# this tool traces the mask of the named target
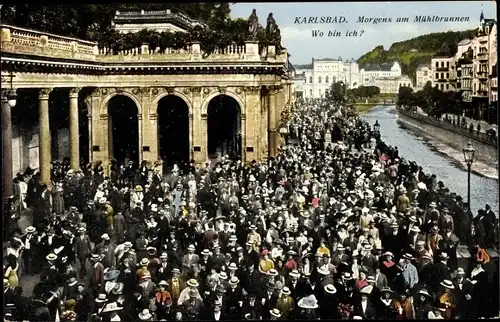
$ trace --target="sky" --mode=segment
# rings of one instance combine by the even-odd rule
[[[377,46],[382,45],[387,50],[392,43],[434,32],[458,31],[477,28],[479,24],[479,18],[482,9],[486,18],[496,19],[496,6],[494,1],[464,1],[460,2],[442,1],[431,1],[427,2],[349,2],[345,3],[337,2],[269,3],[236,3],[231,6],[231,17],[248,19],[253,9],[256,9],[260,25],[266,26],[268,14],[272,12],[277,24],[281,31],[282,42],[291,55],[290,61],[294,64],[310,64],[313,58],[331,58],[356,59]],[[319,24],[296,23],[296,17],[327,17],[344,16],[348,22],[342,23]],[[469,22],[433,22],[421,23],[414,22],[415,16],[421,15],[447,17],[469,17]],[[357,23],[359,16],[367,18],[392,18],[392,23]],[[328,31],[339,31],[341,36],[337,37],[328,37]],[[313,30],[319,30],[324,33],[322,37],[312,37]],[[409,22],[396,22],[397,18],[409,17]],[[356,36],[346,36],[346,31],[356,31]]]

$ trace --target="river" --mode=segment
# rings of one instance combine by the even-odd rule
[[[361,116],[372,124],[378,119],[380,126],[381,138],[386,144],[398,147],[399,155],[405,159],[417,162],[427,174],[435,174],[438,180],[442,181],[449,190],[462,196],[465,202],[467,198],[467,171],[464,165],[462,152],[454,150],[443,144],[420,136],[415,133],[403,127],[397,121],[398,116],[394,106],[377,106]],[[484,209],[485,204],[489,204],[495,213],[499,215],[498,182],[498,170],[483,164],[473,164],[473,172],[471,176],[471,208],[475,215],[480,208]]]

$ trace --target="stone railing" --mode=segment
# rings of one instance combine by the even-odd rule
[[[79,58],[82,59],[92,59],[96,53],[96,43],[79,39],[55,35],[27,29],[4,25],[0,25],[1,31],[0,37],[1,41],[1,48],[2,52],[11,52],[33,54],[52,57]]]
[[[29,56],[61,58],[99,62],[123,62],[146,61],[188,61],[192,60],[215,61],[254,61],[287,62],[286,50],[280,53],[276,53],[275,46],[267,46],[263,51],[259,53],[259,44],[255,42],[247,42],[244,46],[230,45],[225,48],[217,48],[210,54],[205,53],[200,47],[200,43],[195,42],[182,49],[176,49],[168,48],[164,49],[156,48],[150,48],[148,44],[144,44],[140,47],[123,51],[115,52],[109,48],[98,47],[97,43],[30,30],[7,25],[0,25],[1,31],[1,53],[22,53]]]
[[[497,136],[488,135],[488,134],[481,132],[474,131],[470,132],[468,129],[461,126],[452,124],[442,121],[436,119],[401,107],[397,107],[397,112],[419,121],[431,124],[437,127],[442,128],[460,135],[466,137],[479,141],[483,143],[491,146],[498,147]]]

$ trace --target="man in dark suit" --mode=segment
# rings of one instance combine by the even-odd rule
[[[78,230],[78,236],[74,238],[75,252],[76,256],[80,262],[80,276],[86,276],[86,267],[87,259],[92,251],[92,247],[91,242],[89,237],[86,233],[85,227],[79,227]]]
[[[242,308],[242,315],[245,316],[250,316],[252,320],[262,320],[263,316],[262,314],[263,312],[263,307],[261,303],[257,300],[257,296],[253,293],[250,293],[248,297],[244,302]]]
[[[388,280],[386,276],[386,275],[381,272],[379,267],[378,266],[375,270],[375,276],[374,274],[375,281],[375,285],[377,289],[381,289],[387,287],[388,285]]]
[[[242,274],[241,281],[241,285],[245,290],[248,293],[252,293],[257,294],[261,289],[261,273],[254,268],[256,267],[252,264],[249,264],[246,268],[246,274]]]
[[[362,256],[360,260],[361,265],[367,269],[369,274],[373,274],[374,271],[378,264],[378,262],[374,255],[372,253],[372,246],[368,244],[364,246],[362,252]]]
[[[439,256],[439,261],[435,262],[434,265],[433,270],[433,274],[431,278],[434,291],[438,291],[441,281],[446,280],[451,280],[451,274],[447,264],[448,256],[446,252],[442,252]]]
[[[360,290],[361,296],[361,297],[360,301],[356,304],[355,303],[353,315],[355,316],[359,316],[363,319],[374,319],[376,316],[376,312],[375,308],[369,300],[368,297],[372,290],[372,286],[366,286]]]
[[[472,299],[475,290],[473,285],[469,279],[465,278],[465,272],[463,268],[458,268],[456,273],[456,277],[454,281],[455,290],[456,308],[456,318],[477,318],[476,314],[477,310],[474,306],[475,303]]]
[[[278,299],[278,295],[275,288],[275,284],[273,283],[268,283],[265,290],[260,294],[259,299],[259,300],[262,305],[262,310],[263,308],[262,314],[263,318],[267,320],[270,319],[270,310],[271,310],[276,307],[276,304]]]
[[[91,257],[91,264],[92,266],[89,285],[92,290],[92,293],[95,298],[99,293],[100,289],[104,286],[104,267],[100,261],[99,262],[100,256],[97,254],[92,254]]]
[[[206,308],[204,315],[204,320],[215,321],[222,321],[233,320],[225,310],[223,310],[221,301],[217,300],[212,307]]]
[[[241,312],[241,308],[243,301],[243,296],[241,287],[239,285],[239,280],[237,277],[233,277],[229,282],[229,288],[226,294],[227,308],[228,314],[232,320],[241,320],[242,318]]]
[[[211,249],[213,245],[213,241],[216,239],[217,233],[214,229],[214,226],[212,222],[208,224],[208,229],[204,232],[203,236],[203,240],[204,248]]]
[[[203,307],[203,303],[201,301],[198,297],[198,292],[195,290],[190,290],[189,295],[190,299],[189,300],[184,302],[182,306],[183,306],[184,311],[189,321],[190,320],[198,320],[202,312]]]

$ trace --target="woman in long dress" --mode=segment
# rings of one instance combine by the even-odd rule
[[[64,212],[65,208],[64,195],[64,191],[62,183],[57,183],[55,189],[55,190],[52,196],[53,206],[53,212],[57,215],[62,215]]]
[[[9,286],[13,288],[19,285],[18,273],[20,265],[19,266],[20,260],[20,254],[22,247],[22,243],[16,239],[12,239],[6,253],[7,253],[6,260],[7,261],[6,265],[6,269],[4,273],[4,278],[8,280]]]

